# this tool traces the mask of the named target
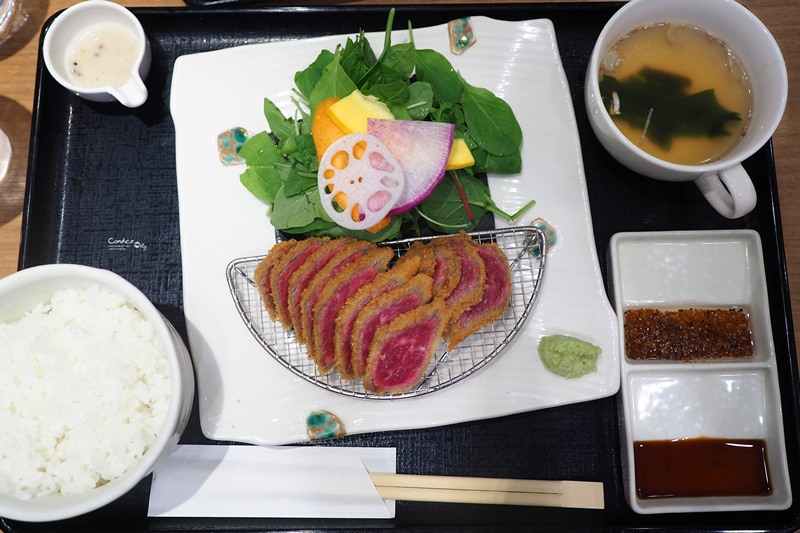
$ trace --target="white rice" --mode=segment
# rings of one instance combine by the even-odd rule
[[[169,401],[170,381],[166,352],[151,323],[136,309],[122,298],[94,285],[86,290],[64,290],[57,292],[49,303],[40,304],[13,323],[0,324],[0,492],[27,499],[47,494],[72,494],[83,493],[117,478],[132,467],[152,446],[165,419]]]

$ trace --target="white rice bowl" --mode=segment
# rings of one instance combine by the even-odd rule
[[[151,472],[159,458],[171,452],[188,420],[194,391],[194,380],[188,350],[172,327],[139,290],[115,273],[78,265],[48,265],[23,270],[0,280],[0,398],[0,516],[27,521],[49,521],[72,517],[97,509],[125,494]]]

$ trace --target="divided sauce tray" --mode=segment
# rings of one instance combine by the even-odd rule
[[[610,249],[614,303],[620,327],[622,379],[620,401],[622,451],[626,498],[633,509],[640,513],[706,512],[729,510],[786,509],[793,503],[786,454],[781,403],[760,237],[754,230],[728,230],[618,233],[611,238]],[[764,441],[771,493],[767,495],[696,497],[641,497],[639,478],[648,466],[642,458],[635,457],[634,444],[652,441],[683,441],[702,438]],[[749,318],[753,352],[749,357],[706,358],[699,352],[694,360],[643,359],[633,356],[634,342],[626,343],[625,314],[649,309],[680,313],[691,309],[743,313]],[[657,328],[655,324],[648,323],[647,333]],[[682,472],[689,482],[692,472]]]

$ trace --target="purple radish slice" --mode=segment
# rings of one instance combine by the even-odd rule
[[[454,128],[453,124],[423,121],[375,119],[369,118],[367,132],[381,140],[400,164],[405,178],[405,186],[399,200],[389,212],[388,216],[404,213],[420,203],[430,195],[444,176],[448,159],[452,145]]]
[[[369,229],[385,218],[400,198],[405,185],[405,180],[401,166],[388,148],[375,136],[364,133],[353,133],[336,140],[330,145],[321,158],[318,173],[318,188],[323,208],[335,223],[348,229],[355,230]]]

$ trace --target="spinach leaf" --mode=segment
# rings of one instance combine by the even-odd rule
[[[283,155],[279,151],[273,138],[268,132],[264,131],[257,134],[249,138],[240,148],[239,155],[244,158],[249,167],[258,167],[276,164],[284,161]]]
[[[475,160],[473,171],[477,173],[502,174],[517,174],[521,172],[522,162],[521,153],[518,151],[508,155],[502,156],[494,155],[477,146],[471,146],[468,140],[468,144]]]
[[[445,122],[454,124],[455,128],[455,134],[461,137],[468,138],[467,125],[464,116],[463,110],[460,104],[451,104],[434,101],[430,114],[432,120],[439,122]]]
[[[460,170],[453,176],[443,179],[432,195],[417,207],[417,211],[427,222],[430,227],[436,231],[451,233],[459,229],[466,231],[472,231],[488,211],[509,222],[513,222],[534,205],[535,201],[531,200],[514,214],[508,214],[497,206],[492,199],[489,187],[479,179],[466,171]],[[474,217],[470,218],[457,185],[459,183]]]
[[[278,179],[271,179],[268,175],[274,175],[273,169],[265,169],[261,174],[252,168],[247,168],[240,176],[240,181],[251,194],[260,199],[269,202],[274,201],[275,195],[282,182]]]
[[[305,134],[295,135],[288,138],[280,143],[279,147],[285,156],[291,160],[300,164],[304,170],[315,173],[318,167],[318,162],[316,154],[316,149],[314,144],[312,134]]]
[[[325,233],[337,226],[337,225],[329,219],[327,220],[319,218],[315,218],[310,224],[301,227],[284,229],[283,232],[295,235],[318,236],[329,236]]]
[[[350,230],[338,225],[325,215],[325,218],[315,218],[312,222],[305,226],[294,228],[290,228],[282,230],[286,233],[297,235],[338,238],[339,237],[347,237],[374,242],[381,242],[399,237],[402,221],[402,217],[393,217],[389,225],[374,233],[366,230]]]
[[[509,155],[519,151],[522,140],[522,131],[510,106],[503,100],[487,89],[474,87],[461,78],[464,89],[461,102],[467,127],[470,135],[478,145],[491,154],[501,156]]]
[[[293,135],[297,132],[295,121],[289,118],[286,118],[277,106],[266,97],[263,106],[264,114],[273,135],[281,141]]]
[[[486,189],[482,182],[465,172],[458,172],[458,179],[471,207],[473,219],[470,218],[454,179],[450,176],[445,176],[430,196],[417,207],[417,211],[427,222],[430,227],[436,231],[447,233],[452,233],[460,230],[472,231],[487,210],[474,202],[484,199]]]
[[[380,70],[381,80],[385,82],[400,80],[407,84],[410,77],[415,67],[416,51],[412,44],[408,43],[393,45],[380,59]]]
[[[296,123],[297,127],[296,132],[298,134],[311,134],[312,117],[305,107],[300,104],[296,99],[292,98],[292,101],[295,105],[299,117]]]
[[[712,88],[692,94],[687,93],[692,80],[682,76],[646,67],[622,81],[606,74],[600,82],[601,95],[606,106],[610,106],[616,92],[620,105],[620,115],[613,115],[614,120],[621,120],[640,130],[659,147],[668,150],[675,137],[713,137],[730,135],[726,128],[728,122],[741,120],[740,115],[727,109],[719,103]]]
[[[362,29],[355,40],[348,38],[342,53],[341,64],[345,71],[352,80],[356,80],[360,79],[377,63],[377,59],[373,50],[369,42],[366,38]]]
[[[296,73],[294,77],[294,81],[299,92],[305,97],[306,101],[310,100],[311,94],[313,89],[319,81],[326,66],[333,61],[334,55],[330,50],[322,50],[313,63],[303,70]]]
[[[474,211],[476,206],[492,213],[509,222],[513,222],[533,206],[536,202],[531,200],[514,214],[508,214],[496,205],[491,196],[491,192],[487,184],[471,174],[467,173],[459,173],[458,178]]]
[[[332,97],[338,97],[342,98],[353,92],[357,87],[341,65],[340,61],[341,57],[341,50],[334,55],[334,60],[326,66],[320,79],[312,91],[309,101],[312,117],[318,103],[326,99]]]
[[[442,54],[433,50],[425,49],[417,51],[416,66],[416,80],[429,83],[432,88],[434,96],[438,101],[454,104],[461,100],[462,88],[460,77],[451,64]]]
[[[359,89],[364,89],[371,85],[370,80],[374,80],[379,71],[381,62],[391,47],[391,35],[395,9],[391,8],[388,15],[384,35],[384,43],[381,55],[378,59],[362,77],[356,80],[356,84]]]
[[[312,177],[300,176],[296,176],[292,179],[286,181],[284,185],[283,192],[286,197],[290,197],[317,189],[318,185],[319,184],[315,173]]]
[[[403,102],[395,100],[385,102],[395,119],[400,120],[412,120],[412,117],[408,110]]]
[[[398,80],[392,81],[392,82],[377,84],[362,91],[366,95],[374,96],[384,103],[393,102],[404,102],[408,96],[409,88],[408,83]]]
[[[319,236],[324,236],[326,232],[338,226],[327,214],[322,207],[319,195],[315,193],[313,196],[309,196],[312,200],[314,212],[314,218],[310,223],[303,226],[288,228],[281,230],[287,233],[310,236],[318,235]]]
[[[400,236],[401,222],[401,217],[393,217],[388,226],[374,233],[366,230],[352,230],[339,226],[334,223],[331,226],[311,231],[309,235],[316,236],[326,236],[334,238],[341,237],[347,237],[374,242],[381,242],[387,240],[394,239]]]
[[[379,100],[387,105],[395,118],[402,120],[411,120],[411,116],[406,108],[405,102],[408,96],[409,89],[407,83],[399,80],[396,80],[391,82],[378,84],[362,91],[366,95],[374,96]]]
[[[250,192],[260,199],[270,202],[274,201],[276,193],[283,183],[283,178],[276,166],[286,161],[278,149],[273,138],[266,132],[261,132],[248,139],[240,149],[239,155],[245,159],[248,169],[239,177],[243,184]]]
[[[434,97],[432,88],[430,84],[426,82],[421,82],[417,81],[408,86],[407,94],[404,103],[410,118],[414,120],[423,120],[430,114],[433,104]]]
[[[289,197],[285,193],[283,186],[278,191],[273,202],[270,220],[273,226],[279,230],[286,230],[306,226],[312,223],[317,216],[318,209],[321,210],[319,193],[315,190]]]

